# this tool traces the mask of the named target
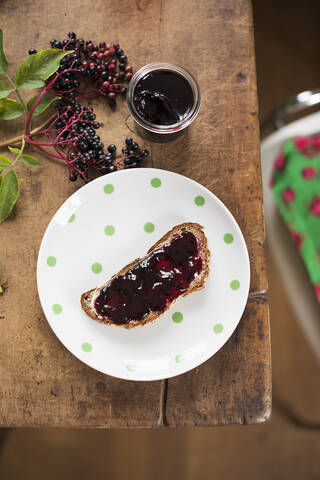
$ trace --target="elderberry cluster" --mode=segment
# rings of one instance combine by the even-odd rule
[[[130,81],[133,75],[131,66],[127,64],[127,57],[118,44],[109,44],[105,42],[100,42],[98,46],[90,40],[85,41],[84,39],[78,38],[74,32],[69,32],[68,37],[62,41],[54,39],[50,40],[50,46],[57,49],[72,50],[73,52],[63,58],[60,63],[59,73],[61,73],[51,92],[63,97],[71,103],[75,104],[79,97],[84,96],[90,96],[90,94],[100,94],[106,96],[110,106],[114,107],[116,103],[115,99],[118,94],[125,95],[127,90],[123,83]],[[88,92],[80,92],[79,88],[81,84],[81,80],[90,79],[93,83],[93,88]],[[32,48],[27,52],[31,55],[38,52]]]
[[[57,108],[57,117],[49,131],[55,139],[56,150],[67,150],[64,157],[69,166],[70,180],[75,181],[79,176],[86,181],[90,180],[88,174],[89,166],[99,170],[99,164],[105,157],[103,150],[104,146],[100,141],[100,137],[96,135],[96,131],[100,126],[99,122],[95,121],[96,117],[91,107],[85,107],[78,104],[66,106],[60,103]]]
[[[91,107],[85,107],[78,104],[65,106],[60,104],[58,107],[57,117],[53,124],[53,128],[50,133],[56,137],[56,144],[59,150],[63,150],[67,149],[66,158],[69,168],[69,177],[70,181],[76,181],[79,176],[85,181],[90,181],[89,172],[91,168],[102,174],[114,172],[120,169],[134,168],[139,166],[144,158],[149,154],[148,150],[140,150],[138,143],[134,142],[132,138],[128,137],[125,141],[126,145],[122,149],[122,155],[118,159],[116,155],[117,146],[111,143],[107,148],[107,154],[104,150],[104,145],[101,141],[100,137],[96,134],[96,130],[100,127],[100,123],[96,121],[96,117]]]
[[[133,168],[138,167],[145,157],[149,155],[149,151],[145,149],[141,150],[140,151],[138,143],[133,141],[132,137],[127,137],[125,140],[125,145],[122,149],[124,168]]]
[[[48,79],[47,84],[49,92],[60,97],[57,107],[57,116],[50,126],[42,133],[54,139],[50,145],[54,148],[59,157],[65,160],[69,168],[69,181],[75,181],[80,178],[87,182],[91,180],[88,173],[92,169],[101,174],[106,174],[122,169],[139,167],[144,157],[150,153],[146,150],[140,150],[138,144],[128,137],[125,141],[126,145],[122,149],[122,154],[117,158],[115,144],[110,144],[105,152],[104,145],[96,132],[100,125],[92,108],[79,104],[80,97],[91,98],[100,94],[107,97],[107,101],[111,107],[115,106],[115,99],[118,94],[126,94],[126,88],[121,82],[129,82],[133,75],[131,66],[127,64],[127,58],[118,44],[107,44],[101,41],[98,46],[90,40],[85,41],[73,32],[69,32],[68,37],[62,41],[54,39],[49,42],[52,48],[74,51],[62,59],[56,73]],[[27,52],[31,55],[38,53],[32,48]],[[92,85],[88,89],[88,79]],[[43,145],[50,146],[39,142],[39,147]],[[87,85],[82,88],[82,83]]]

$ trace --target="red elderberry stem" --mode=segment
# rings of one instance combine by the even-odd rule
[[[35,144],[35,148],[36,146],[40,151],[46,155],[56,159],[59,159],[62,158],[48,151],[42,147],[38,144]]]
[[[60,152],[56,146],[55,148],[56,152],[57,152],[61,159],[65,161],[72,170],[74,170],[86,180],[87,180],[84,174],[78,169]]]

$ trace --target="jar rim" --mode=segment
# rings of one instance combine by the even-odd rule
[[[134,119],[142,128],[155,133],[165,134],[177,132],[187,127],[195,118],[199,112],[201,99],[199,86],[192,74],[182,67],[168,62],[153,62],[142,67],[134,74],[129,84],[126,97],[129,110]],[[180,121],[174,124],[166,125],[160,125],[152,123],[140,116],[135,107],[133,99],[134,99],[134,91],[136,86],[140,79],[144,77],[147,74],[156,70],[168,70],[181,75],[189,84],[192,90],[194,99],[192,107],[186,116]]]

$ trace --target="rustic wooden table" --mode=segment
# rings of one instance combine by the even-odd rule
[[[240,324],[226,345],[206,363],[188,373],[169,380],[142,383],[118,380],[93,370],[74,358],[60,343],[51,330],[41,310],[36,288],[36,259],[43,233],[54,212],[79,185],[68,182],[65,166],[53,162],[43,157],[44,168],[35,172],[22,166],[19,174],[23,177],[21,198],[9,219],[1,225],[0,281],[6,288],[0,299],[0,426],[126,427],[195,426],[256,423],[268,420],[271,409],[271,382],[270,345],[264,246],[264,231],[259,153],[259,140],[256,85],[251,5],[249,0],[120,0],[115,3],[103,0],[74,2],[63,0],[54,4],[46,0],[25,1],[2,0],[1,17],[5,38],[5,47],[12,71],[26,56],[28,48],[46,49],[51,38],[63,39],[69,30],[74,30],[83,37],[120,43],[135,68],[157,60],[165,60],[185,66],[198,78],[202,94],[202,106],[197,121],[175,142],[163,145],[143,143],[151,150],[151,158],[148,165],[183,173],[209,188],[224,202],[238,221],[247,242],[251,264],[251,285],[248,303]],[[101,135],[105,143],[115,142],[121,145],[124,138],[134,127],[124,102],[118,102],[117,112],[111,114],[105,106],[97,107],[97,117],[104,120],[104,126]],[[2,122],[0,126],[1,139],[7,138],[20,129],[19,122]]]

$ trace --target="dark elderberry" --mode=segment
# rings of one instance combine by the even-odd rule
[[[106,173],[111,173],[117,171],[117,166],[113,165],[112,165],[108,167],[106,167],[107,171]]]
[[[112,154],[113,153],[116,151],[116,145],[114,144],[110,144],[108,147],[108,152]]]
[[[33,48],[31,48],[28,50],[28,54],[31,55],[32,55],[37,53],[37,50]]]
[[[131,150],[134,152],[136,152],[137,151],[139,147],[138,143],[134,142],[132,142],[130,146]]]
[[[135,168],[139,166],[136,162],[134,162],[129,165],[125,166],[126,169],[133,168]]]

